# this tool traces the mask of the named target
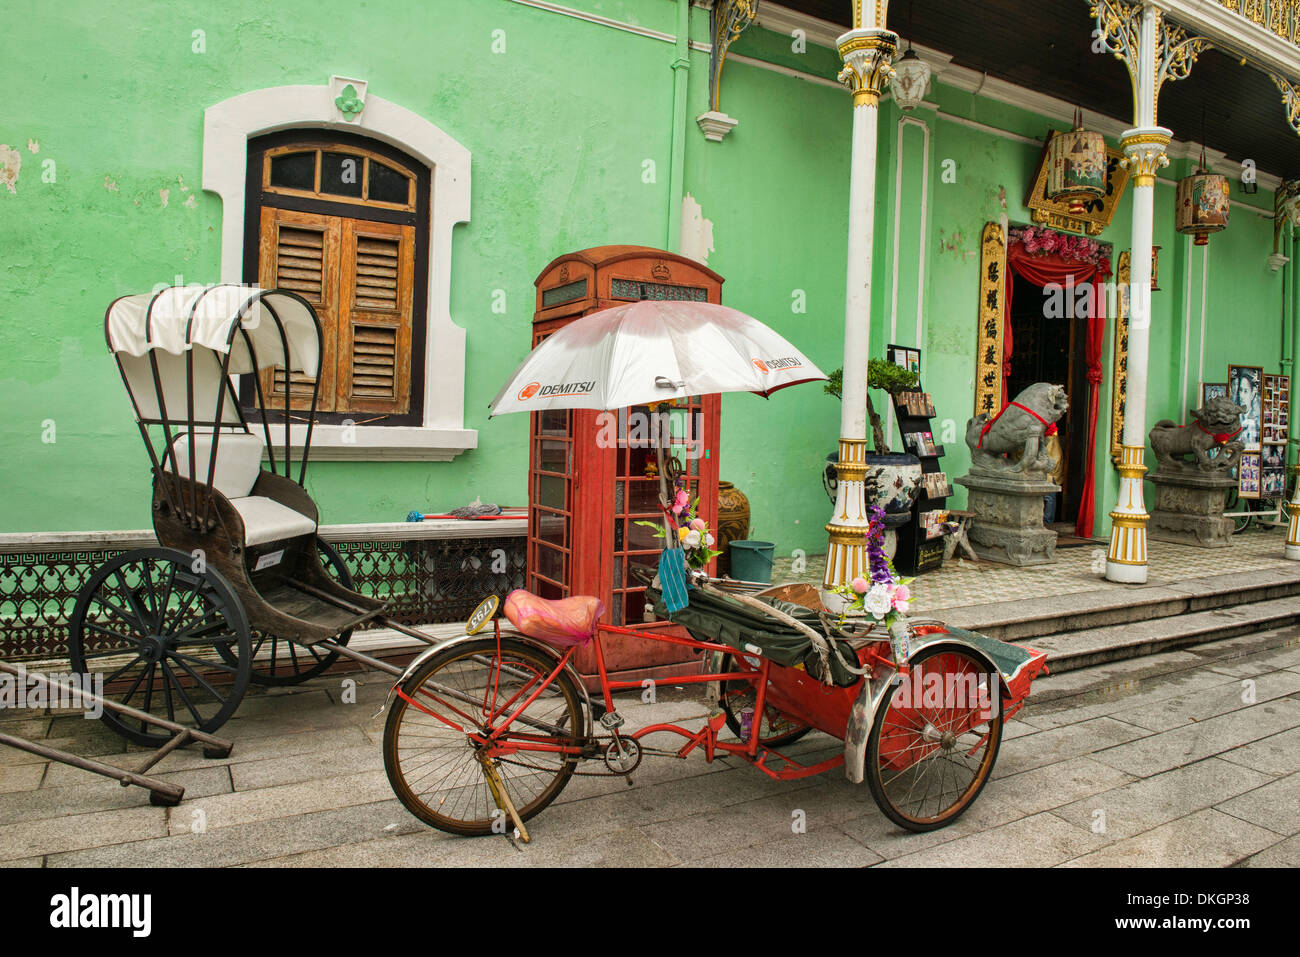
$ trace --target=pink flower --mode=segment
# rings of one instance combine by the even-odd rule
[[[702,519],[696,518],[690,522],[690,528],[703,532],[706,528],[706,524]]]
[[[907,585],[899,584],[895,589],[892,596],[893,600],[898,601],[906,601],[910,599],[910,591]]]
[[[685,490],[679,490],[676,494],[675,500],[671,508],[673,514],[679,516],[689,505],[690,500],[689,495]]]
[[[864,577],[857,577],[851,581],[851,587],[854,592],[860,595],[865,594],[870,587],[870,583]]]

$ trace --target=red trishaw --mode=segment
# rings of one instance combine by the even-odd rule
[[[503,603],[509,627],[496,618],[497,598],[485,600],[463,636],[424,653],[396,685],[383,739],[385,765],[396,794],[412,813],[435,828],[467,836],[514,831],[527,842],[526,821],[552,802],[575,773],[631,776],[646,755],[738,757],[775,779],[794,780],[843,766],[850,781],[866,784],[886,816],[910,831],[931,830],[952,822],[971,805],[991,775],[1006,719],[1022,706],[1046,655],[933,621],[895,620],[889,629],[873,618],[831,616],[814,596],[803,605],[781,600],[793,591],[714,579],[661,559],[658,575],[646,582],[658,616],[684,625],[691,637],[605,625],[601,600],[587,595],[550,600],[517,589]],[[559,408],[615,409],[721,391],[752,391],[764,396],[786,386],[826,377],[796,348],[754,319],[721,306],[703,303],[642,302],[591,313],[552,335],[531,353],[493,403],[494,413]],[[672,684],[705,685],[708,710],[699,728],[661,722],[630,730],[616,709],[614,693],[644,689],[642,680],[610,680],[601,645],[606,636],[684,645],[702,655],[701,674],[672,677]],[[668,497],[674,458],[660,443],[658,472],[668,558],[685,534]],[[788,749],[811,730],[843,740],[841,754],[806,765]],[[593,702],[573,666],[575,651],[585,645],[594,649],[601,697]],[[647,739],[666,732],[685,739],[677,748],[652,747]],[[601,771],[578,771],[583,761],[601,762]]]

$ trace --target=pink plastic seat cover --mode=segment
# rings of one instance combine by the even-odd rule
[[[523,589],[516,589],[507,595],[504,605],[504,612],[509,621],[524,635],[564,646],[586,643],[593,636],[596,623],[605,610],[602,600],[592,596],[578,596],[557,600],[545,599]]]

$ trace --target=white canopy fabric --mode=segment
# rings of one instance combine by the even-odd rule
[[[310,306],[294,295],[280,291],[268,291],[255,286],[222,284],[169,287],[161,292],[128,296],[118,299],[109,307],[105,329],[109,347],[112,352],[139,358],[156,349],[178,356],[197,346],[222,354],[230,351],[230,374],[244,374],[271,367],[284,367],[314,377],[318,374],[320,361],[319,324]],[[270,312],[272,308],[279,319],[288,343],[289,354],[287,363],[280,330]],[[231,329],[239,323],[256,354],[256,365],[243,335]]]
[[[745,391],[765,396],[790,385],[828,378],[803,353],[765,324],[735,309],[711,303],[652,300],[611,307],[576,320],[550,336],[531,352],[491,404],[491,415],[570,408],[613,409],[697,395]]]

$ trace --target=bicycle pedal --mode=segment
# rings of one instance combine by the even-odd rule
[[[623,717],[615,711],[610,711],[600,715],[600,722],[603,727],[610,730],[620,727],[625,723]]]

